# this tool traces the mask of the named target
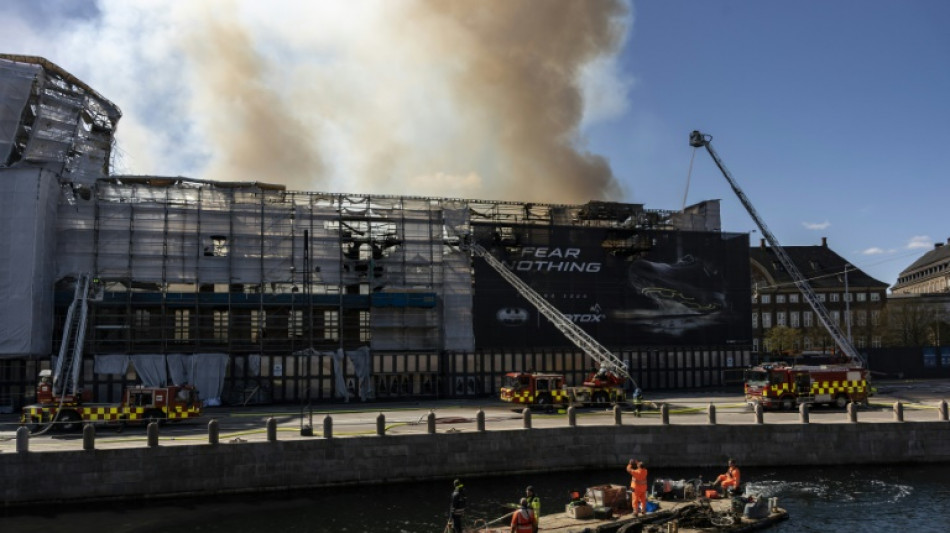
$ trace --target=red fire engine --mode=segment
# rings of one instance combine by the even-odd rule
[[[91,394],[85,390],[78,393],[58,397],[54,396],[50,370],[42,370],[36,390],[37,403],[23,407],[20,423],[36,426],[56,421],[56,429],[63,431],[74,431],[79,429],[84,422],[107,423],[177,421],[201,416],[201,405],[197,397],[197,391],[191,386],[178,386],[150,387],[138,386],[125,389],[121,403],[91,403]]]
[[[541,406],[574,404],[581,405],[605,405],[613,403],[621,403],[625,401],[624,380],[608,372],[600,371],[590,376],[581,387],[566,387],[564,375],[549,373],[510,372],[506,374],[500,392],[500,399],[507,402]]]
[[[744,388],[747,402],[753,405],[757,403],[766,408],[794,409],[801,404],[828,404],[843,408],[850,402],[866,405],[869,397],[868,372],[865,368],[845,366],[792,366],[779,364],[755,367],[745,371]]]

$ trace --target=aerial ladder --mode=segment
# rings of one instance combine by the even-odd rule
[[[814,311],[818,319],[850,361],[851,363],[860,367],[866,367],[866,363],[863,357],[855,348],[850,340],[840,329],[803,275],[768,228],[750,201],[739,186],[721,160],[711,144],[712,137],[695,130],[690,134],[689,145],[695,148],[705,147],[738,198],[748,212],[771,247],[782,266],[789,274],[807,302]]]
[[[602,371],[608,372],[620,378],[631,381],[636,389],[638,388],[636,381],[629,374],[622,360],[594,339],[585,331],[570,320],[554,306],[546,300],[483,247],[468,237],[462,239],[462,247],[470,249],[473,254],[481,258],[515,288],[518,293],[534,306],[563,334],[576,346],[597,363]]]

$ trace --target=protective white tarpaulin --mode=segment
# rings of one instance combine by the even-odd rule
[[[201,353],[193,355],[169,354],[167,360],[170,377],[175,385],[192,384],[197,390],[198,396],[205,404],[220,405],[222,392],[229,358],[227,354],[221,353]]]
[[[51,351],[53,300],[55,249],[56,201],[60,186],[54,172],[33,168],[0,169],[0,358],[13,358],[50,355]]]
[[[94,360],[94,373],[102,375],[126,375],[130,359],[130,355],[120,354],[104,354],[102,355],[95,355]]]

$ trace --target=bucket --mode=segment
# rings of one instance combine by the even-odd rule
[[[708,499],[717,499],[719,498],[719,494],[717,490],[706,490],[705,493],[705,497]]]

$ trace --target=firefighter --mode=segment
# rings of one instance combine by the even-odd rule
[[[540,506],[541,508],[540,498],[536,495],[534,491],[533,486],[528,486],[525,491],[527,500],[529,505],[533,511],[536,517],[540,518]]]
[[[632,476],[631,483],[632,492],[631,501],[633,512],[633,516],[646,515],[647,493],[647,482],[648,472],[642,461],[630,459],[626,468],[627,472]]]
[[[640,417],[644,401],[643,395],[641,390],[638,386],[633,393],[634,415],[636,417]]]
[[[515,512],[512,517],[511,524],[510,533],[537,533],[538,529],[538,519],[534,512],[529,506],[527,498],[520,499],[520,509]]]
[[[460,480],[456,479],[453,484],[454,490],[451,497],[451,501],[449,517],[449,525],[455,533],[462,533],[462,518],[464,514],[467,501],[464,492],[464,486]]]
[[[718,476],[713,486],[721,485],[725,492],[737,490],[740,483],[740,471],[733,459],[729,459],[727,472]]]

